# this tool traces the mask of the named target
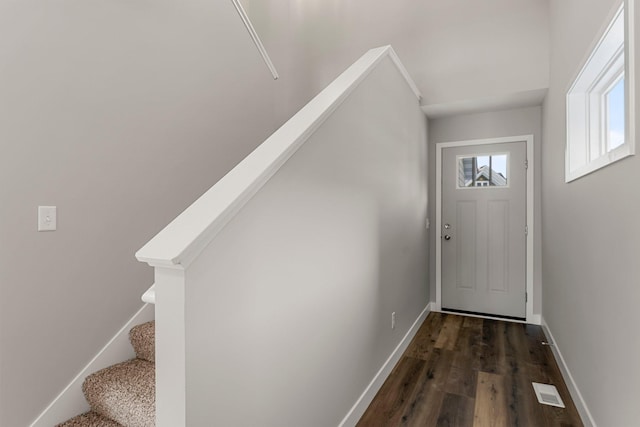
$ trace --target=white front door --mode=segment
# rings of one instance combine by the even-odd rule
[[[511,317],[522,319],[526,317],[526,142],[509,142],[504,143],[444,148],[442,155],[442,226],[441,233],[442,309]]]

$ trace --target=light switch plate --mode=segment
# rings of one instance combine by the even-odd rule
[[[38,206],[38,231],[55,231],[57,228],[57,206]]]

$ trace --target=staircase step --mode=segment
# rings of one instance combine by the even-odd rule
[[[150,362],[155,362],[155,321],[151,321],[136,326],[131,329],[129,333],[129,338],[138,358],[146,360]]]
[[[146,360],[134,359],[101,370],[87,377],[84,382],[82,388],[86,398],[94,412],[113,420],[125,427],[155,427],[155,365]]]
[[[92,411],[91,411],[75,417],[61,424],[59,424],[55,427],[122,427],[122,425],[114,421],[104,417],[97,413]]]

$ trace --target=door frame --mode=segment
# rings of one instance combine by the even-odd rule
[[[526,181],[526,225],[527,229],[526,244],[526,323],[540,324],[540,315],[534,315],[533,311],[534,291],[533,283],[534,259],[534,149],[533,145],[534,137],[530,135],[523,135],[494,138],[446,142],[436,143],[436,150],[436,257],[436,298],[434,311],[442,311],[442,264],[442,238],[441,234],[442,228],[442,157],[443,149],[455,147],[497,144],[515,142],[525,142],[527,158]],[[491,318],[493,316],[481,316]]]

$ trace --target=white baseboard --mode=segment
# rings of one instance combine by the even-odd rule
[[[550,347],[558,364],[565,382],[585,427],[597,427],[595,422],[577,386],[563,357],[559,347],[544,318],[541,318],[541,324],[544,332],[550,342]]]
[[[360,397],[339,425],[339,427],[346,427],[355,426],[360,419],[383,384],[407,348],[413,338],[431,310],[433,303],[429,303],[415,321],[411,327],[369,384]]]
[[[519,320],[500,317],[482,314],[462,313],[454,311],[444,310],[440,308],[436,309],[437,304],[433,303],[431,311],[468,317],[471,317],[508,322],[526,324],[541,325],[541,314],[535,314],[531,315],[525,320]]]
[[[135,357],[134,351],[129,342],[128,335],[130,329],[134,326],[154,319],[154,306],[146,303],[96,355],[35,420],[29,427],[50,427],[89,410],[89,406],[85,399],[81,389],[82,383],[87,376],[94,372],[112,365]]]
[[[541,314],[533,314],[527,319],[527,323],[530,324],[537,325],[541,325],[542,319],[542,318]]]

